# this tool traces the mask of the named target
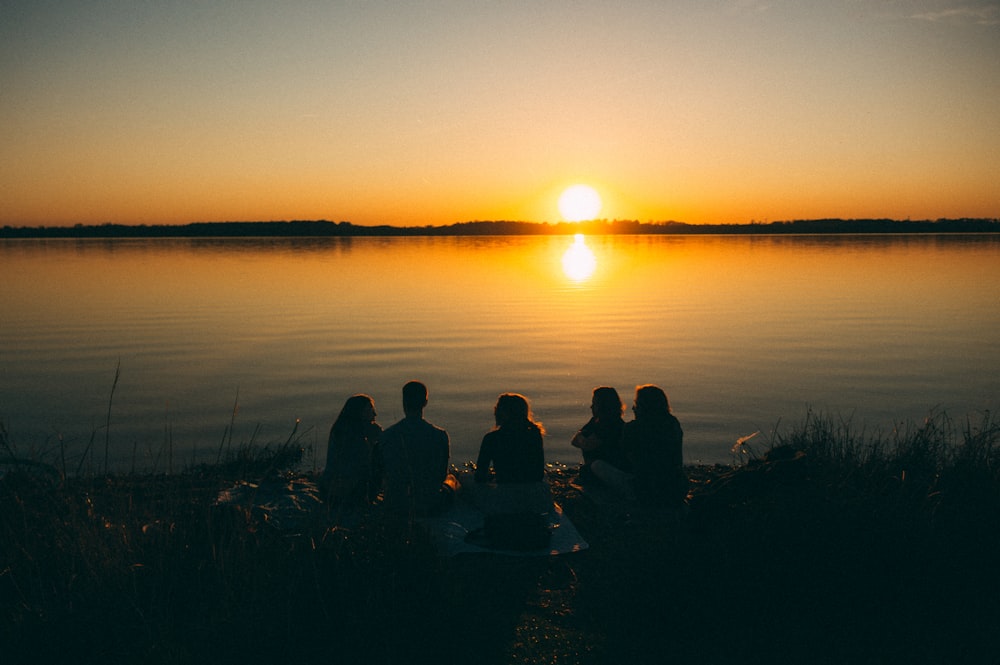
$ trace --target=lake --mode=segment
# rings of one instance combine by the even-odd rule
[[[960,424],[1000,405],[1000,235],[868,235],[864,236],[570,236],[128,240],[0,240],[0,417],[17,452],[73,469],[102,470],[105,445],[113,468],[162,471],[214,460],[223,444],[283,442],[293,430],[313,452],[306,464],[322,468],[328,429],[347,396],[361,391],[373,395],[383,427],[401,418],[400,388],[407,379],[423,379],[431,392],[426,417],[451,432],[453,462],[474,459],[499,392],[525,393],[546,429],[547,460],[574,464],[580,458],[568,441],[589,416],[590,393],[596,385],[615,385],[629,406],[637,383],[663,386],[684,429],[687,463],[731,462],[735,439],[800,423],[810,409],[869,431],[887,431],[943,410]]]

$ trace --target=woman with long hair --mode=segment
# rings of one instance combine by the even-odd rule
[[[477,460],[475,480],[480,483],[495,480],[498,484],[541,481],[544,476],[543,427],[533,420],[528,400],[522,395],[515,393],[505,393],[499,396],[494,410],[496,426],[484,436]]]
[[[373,398],[364,394],[356,394],[347,399],[331,428],[328,441],[326,462],[320,485],[325,498],[334,504],[347,501],[363,505],[373,498],[376,471],[373,467],[373,452],[383,429],[375,422],[376,414]]]
[[[624,424],[623,416],[624,405],[616,389],[608,386],[600,386],[593,390],[591,408],[592,417],[573,437],[570,444],[581,450],[584,460],[580,470],[580,480],[586,482],[593,479],[591,464],[598,460],[602,460],[620,470],[627,472],[631,470],[631,466],[621,446],[621,440]]]
[[[473,495],[473,501],[487,513],[508,512],[548,512],[551,508],[551,496],[545,478],[543,445],[544,427],[534,419],[527,397],[516,393],[504,393],[499,396],[494,409],[495,427],[484,435],[478,455],[472,486],[468,488]]]

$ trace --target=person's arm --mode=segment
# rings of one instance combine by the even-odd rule
[[[334,429],[331,427],[328,439],[326,460],[322,477],[325,480],[329,480],[333,472],[333,465],[330,463],[334,461],[335,451]]]
[[[571,445],[585,451],[591,451],[595,450],[601,446],[601,439],[595,434],[587,435],[581,430],[576,433],[571,441]]]
[[[574,436],[571,441],[571,445],[585,451],[593,451],[600,447],[602,442],[596,431],[596,420],[592,417]]]
[[[535,431],[536,439],[532,448],[532,475],[535,480],[543,480],[545,475],[544,450],[543,436],[541,432]]]
[[[488,483],[492,478],[492,474],[490,469],[490,465],[492,461],[491,436],[487,434],[482,441],[477,459],[474,477],[475,482],[480,483]]]
[[[442,448],[442,459],[439,466],[441,482],[444,482],[448,475],[450,458],[450,440],[449,436],[445,430],[441,430]]]
[[[674,446],[674,463],[677,468],[683,468],[683,431],[678,421],[675,418],[673,436],[675,441]]]
[[[369,441],[373,443],[371,454],[371,460],[369,482],[369,501],[374,501],[378,495],[382,488],[384,472],[384,466],[382,458],[381,437],[382,431],[381,427],[376,424],[370,432]]]

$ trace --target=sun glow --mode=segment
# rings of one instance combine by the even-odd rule
[[[592,251],[585,243],[584,234],[575,234],[573,245],[563,254],[562,261],[563,271],[570,280],[577,282],[583,281],[591,277],[596,268],[596,259]]]
[[[576,184],[563,191],[558,202],[558,207],[563,218],[567,221],[576,222],[595,219],[600,212],[602,205],[601,197],[596,190],[589,186],[581,184]]]

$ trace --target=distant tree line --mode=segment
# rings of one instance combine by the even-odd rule
[[[869,234],[918,233],[1000,233],[1000,219],[973,218],[916,221],[884,219],[824,219],[718,224],[692,224],[674,221],[658,222],[642,222],[634,220],[598,220],[578,222],[471,221],[439,226],[363,226],[344,221],[337,222],[325,221],[202,222],[180,225],[130,225],[113,223],[64,227],[20,227],[4,226],[0,231],[0,238],[176,238],[241,237],[307,237],[551,235],[583,233],[590,235],[615,234],[761,234]]]

